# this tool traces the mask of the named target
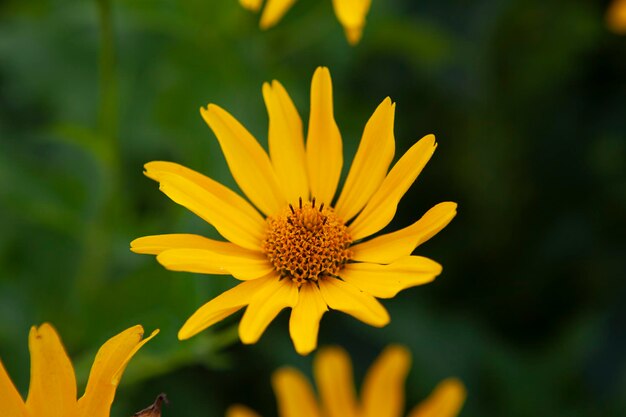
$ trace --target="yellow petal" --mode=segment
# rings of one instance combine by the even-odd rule
[[[238,404],[236,404],[229,407],[226,412],[226,417],[260,417],[260,415],[254,411],[249,408]]]
[[[344,32],[349,44],[353,46],[359,43],[362,37],[363,31],[363,26],[359,26],[349,27],[345,26],[344,28]]]
[[[269,216],[276,213],[286,205],[286,200],[280,188],[268,156],[256,139],[229,113],[217,105],[209,104],[206,109],[201,108],[201,114],[205,121],[214,132],[218,140],[233,177],[246,196],[264,213]]]
[[[286,13],[292,6],[295,2],[295,0],[267,0],[266,4],[263,11],[260,22],[260,27],[263,29],[267,29],[275,25]]]
[[[412,225],[403,229],[388,234],[382,235],[370,240],[355,245],[351,247],[353,260],[367,262],[388,264],[402,257],[410,255],[416,247],[427,241],[441,230],[455,217],[456,213],[457,204],[450,202],[444,202],[435,206],[428,211],[416,222]]]
[[[275,372],[272,378],[272,384],[278,403],[279,415],[282,417],[322,417],[310,384],[304,376],[298,371],[292,368],[282,368]]]
[[[456,417],[460,412],[466,397],[466,390],[462,382],[454,378],[450,378],[441,382],[434,390],[427,399],[419,404],[409,413],[408,417]]]
[[[136,344],[120,367],[117,370],[113,376],[112,380],[111,380],[113,384],[118,385],[129,362],[140,349],[149,341],[157,335],[160,331],[159,329],[155,329],[150,335],[150,336]]]
[[[371,295],[363,292],[352,284],[333,278],[327,278],[319,282],[321,293],[325,301],[330,308],[341,311],[350,315],[367,324],[377,327],[384,327],[390,320],[389,315],[385,308]]]
[[[279,280],[278,275],[266,280],[262,287],[255,293],[242,318],[239,327],[239,333],[242,343],[247,344],[252,344],[257,342],[267,327],[283,308],[296,306],[298,299],[298,287],[288,279]]]
[[[245,250],[240,248],[240,252],[236,254],[227,253],[198,249],[173,249],[167,250],[158,255],[156,260],[169,270],[208,274],[231,274],[236,278],[242,280],[251,280],[259,278],[266,275],[273,270],[273,266],[269,263],[267,259],[263,254]]]
[[[240,2],[241,6],[247,9],[255,12],[259,10],[261,6],[262,2],[262,0],[240,0]]]
[[[331,205],[338,184],[343,162],[343,156],[341,136],[333,116],[333,104],[332,83],[329,70],[325,67],[318,67],[314,74],[311,87],[311,95],[310,114],[306,150],[309,183],[312,197],[328,206]]]
[[[614,0],[611,4],[608,9],[606,18],[609,29],[618,34],[626,34],[626,0]]]
[[[29,414],[34,417],[67,417],[76,415],[76,406],[77,390],[73,367],[58,335],[51,325],[44,323],[39,328],[31,327],[29,338],[29,345],[31,357],[31,377],[28,398],[26,402],[26,407]]]
[[[368,371],[364,381],[361,393],[362,403],[362,411],[361,415],[364,417],[400,417],[404,408],[404,383],[410,367],[410,354],[406,348],[392,345],[387,347]]]
[[[335,207],[336,212],[340,218],[346,222],[352,219],[364,206],[383,181],[394,155],[395,143],[393,131],[395,104],[387,97],[378,107],[365,126],[362,138],[342,191]]]
[[[254,280],[244,282],[226,291],[202,306],[190,317],[179,331],[178,336],[179,340],[185,340],[195,335],[205,329],[229,316],[249,304],[256,292],[261,288],[268,279],[275,280],[273,275],[268,278],[261,278]]]
[[[273,81],[271,85],[266,82],[263,86],[263,94],[269,117],[269,148],[271,160],[279,182],[288,201],[295,204],[301,196],[306,202],[309,198],[308,182],[306,168],[302,121],[290,97],[282,85],[277,81]]]
[[[233,191],[205,176],[183,166],[174,163],[155,161],[145,165],[145,174],[160,183],[160,189],[174,201],[190,210],[214,226],[220,234],[228,240],[245,248],[253,250],[259,250],[265,231],[265,221],[257,211],[247,202]]]
[[[408,256],[398,260],[392,264],[384,265],[368,263],[352,263],[347,265],[340,273],[342,279],[367,293],[379,298],[392,298],[400,291],[411,287],[425,284],[430,282],[441,273],[442,269],[441,265],[427,258],[416,256]]]
[[[410,148],[394,166],[384,180],[365,207],[349,227],[353,240],[358,240],[377,232],[386,226],[393,218],[400,200],[412,184],[431,157],[436,147],[434,135],[427,135]]]
[[[349,43],[353,45],[359,42],[365,22],[366,17],[369,11],[371,4],[371,0],[333,0],[333,4],[336,16],[344,28]]]
[[[189,234],[163,234],[141,237],[131,242],[131,251],[136,253],[157,255],[164,251],[171,249],[198,249],[207,250],[219,253],[236,255],[242,253],[253,253],[253,252],[242,248],[232,243],[214,240],[199,235]]]
[[[3,411],[2,416],[13,417],[26,417],[26,408],[24,402],[8,375],[1,361],[0,362],[0,405]]]
[[[301,286],[297,305],[292,310],[289,323],[290,335],[296,350],[299,354],[304,355],[308,354],[316,348],[320,321],[324,313],[328,310],[325,302],[321,295],[319,289],[316,285],[310,284]]]
[[[330,417],[357,417],[358,413],[351,361],[349,357],[345,351],[338,347],[327,347],[321,349],[314,358],[313,369],[317,388],[320,395],[325,416]]]
[[[85,393],[78,403],[79,417],[108,417],[120,379],[128,363],[140,348],[157,334],[157,329],[147,338],[142,340],[144,333],[143,326],[137,325],[126,330],[108,340],[98,351],[91,369]]]

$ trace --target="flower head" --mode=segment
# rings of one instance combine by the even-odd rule
[[[626,34],[626,0],[614,0],[611,4],[608,9],[606,18],[609,29],[618,34]]]
[[[308,381],[298,370],[291,368],[283,368],[275,372],[272,379],[273,387],[277,400],[280,417],[401,417],[404,407],[404,383],[410,367],[410,354],[404,347],[392,345],[386,348],[369,370],[362,385],[360,402],[356,397],[350,359],[343,349],[335,347],[321,349],[316,355],[313,366],[315,380],[320,399],[316,398]],[[408,417],[454,417],[458,415],[465,401],[466,393],[464,385],[456,378],[449,378],[439,383],[428,398],[417,405],[409,412]],[[257,413],[243,405],[233,405],[227,412],[227,417],[260,417]]]
[[[315,349],[320,319],[329,308],[347,313],[372,326],[382,327],[389,322],[389,314],[376,298],[393,298],[400,290],[430,282],[441,272],[441,266],[432,260],[411,254],[418,245],[429,239],[447,225],[456,214],[456,203],[439,203],[412,225],[398,231],[364,240],[387,226],[395,214],[398,203],[433,154],[436,146],[434,136],[428,135],[411,147],[388,172],[395,149],[393,130],[395,104],[388,98],[381,103],[365,126],[361,142],[341,193],[335,198],[343,161],[341,136],[334,119],[330,72],[320,67],[314,74],[311,89],[311,105],[306,146],[300,117],[285,89],[277,81],[263,85],[263,94],[269,115],[269,157],[253,136],[229,113],[213,104],[201,109],[202,116],[215,133],[235,181],[256,208],[235,192],[193,170],[168,162],[151,162],[145,165],[145,174],[160,183],[161,191],[211,224],[228,242],[187,234],[156,235],[137,239],[130,244],[133,252],[157,255],[157,260],[168,269],[210,274],[229,274],[243,282],[204,305],[191,316],[179,332],[179,339],[187,339],[247,305],[238,330],[243,343],[255,343],[282,308],[291,307],[290,333],[297,352],[306,354]]]
[[[149,337],[142,340],[144,330],[140,325],[128,329],[107,341],[99,350],[94,361],[84,395],[77,401],[77,389],[73,367],[58,335],[52,326],[46,323],[38,327],[32,327],[29,336],[29,345],[31,357],[31,378],[29,392],[25,403],[9,378],[0,361],[0,403],[3,410],[2,416],[21,417],[108,417],[117,387],[128,362],[143,345],[158,333],[158,329]]]
[[[352,45],[357,44],[361,39],[365,21],[371,5],[371,0],[333,0],[333,7],[337,18],[343,27],[348,41]],[[267,0],[262,13],[260,21],[260,25],[262,29],[267,29],[277,24],[287,12],[295,2],[295,0]],[[240,0],[240,4],[247,9],[257,11],[261,8],[262,0]]]

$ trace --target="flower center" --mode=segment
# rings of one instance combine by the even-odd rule
[[[345,224],[335,214],[333,209],[326,207],[322,204],[316,208],[314,199],[310,202],[303,203],[300,198],[299,206],[295,208],[290,204],[288,209],[276,216],[268,217],[267,222],[268,226],[267,235],[263,243],[263,248],[268,258],[282,278],[288,278],[300,286],[306,282],[316,282],[325,276],[334,276],[339,272],[350,258],[351,254],[349,247],[352,241]]]

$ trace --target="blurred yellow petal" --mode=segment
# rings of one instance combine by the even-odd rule
[[[333,309],[341,311],[350,315],[367,324],[377,327],[385,326],[390,320],[389,315],[385,308],[372,296],[362,291],[353,285],[349,283],[333,278],[328,278],[320,281],[319,286],[323,297],[328,306]]]
[[[298,371],[292,368],[282,368],[275,372],[272,378],[272,384],[277,400],[279,413],[280,417],[322,417],[310,384],[304,376]]]
[[[236,404],[229,407],[226,412],[226,417],[260,417],[260,415],[251,409],[242,405]]]
[[[344,32],[347,40],[348,40],[349,44],[353,46],[359,43],[362,37],[363,31],[363,26],[359,26],[349,27],[345,26],[344,28]]]
[[[358,240],[376,233],[387,225],[392,219],[395,214],[399,201],[413,183],[435,151],[436,145],[434,135],[427,135],[410,148],[394,166],[384,180],[360,214],[356,218],[350,226],[351,235],[354,240]]]
[[[167,250],[158,255],[156,260],[169,270],[208,274],[231,274],[236,278],[242,280],[251,280],[259,278],[266,275],[273,270],[273,266],[269,263],[267,259],[263,254],[239,248],[239,252],[235,254],[212,251],[200,249],[173,249]]]
[[[450,378],[440,382],[427,399],[419,404],[409,413],[408,417],[456,417],[460,412],[466,397],[466,390],[462,382],[454,378]]]
[[[131,251],[136,253],[157,255],[164,251],[171,249],[199,249],[211,251],[228,255],[229,254],[236,255],[242,253],[254,253],[251,251],[240,247],[232,243],[214,240],[199,235],[189,234],[164,234],[160,235],[147,236],[136,239],[131,242]]]
[[[26,417],[26,408],[24,402],[8,375],[1,361],[0,362],[0,406],[2,409],[2,416],[11,417]]]
[[[44,323],[39,328],[31,327],[29,338],[29,345],[31,357],[31,375],[29,392],[26,407],[30,415],[34,417],[71,417],[76,415],[76,403],[77,393],[76,382],[73,367],[58,335],[51,325]]]
[[[395,104],[387,97],[378,107],[367,123],[365,127],[361,141],[340,196],[335,206],[335,211],[344,222],[351,220],[364,206],[383,181],[394,155],[395,147],[394,132],[393,134]]]
[[[214,132],[220,144],[221,148],[233,177],[241,189],[250,200],[254,204],[265,214],[269,216],[276,213],[286,205],[286,201],[278,183],[274,171],[267,154],[258,142],[232,115],[217,105],[209,104],[206,109],[201,108],[202,117]]]
[[[314,374],[317,387],[322,403],[325,417],[357,417],[358,415],[356,396],[353,378],[352,367],[350,359],[346,352],[342,349],[337,347],[327,347],[319,350],[314,359],[313,366]]]
[[[357,244],[351,247],[353,260],[359,261],[385,264],[393,262],[402,257],[410,255],[415,248],[428,240],[449,224],[456,214],[457,204],[452,202],[444,202],[435,206],[428,211],[416,222],[412,225],[403,229],[390,233],[382,235],[367,241]]]
[[[314,74],[311,87],[311,95],[310,114],[306,150],[308,173],[311,195],[320,203],[324,203],[329,207],[335,194],[342,168],[343,160],[341,135],[335,121],[333,113],[333,97],[331,76],[327,67],[318,67]]]
[[[308,354],[316,348],[320,321],[323,315],[328,309],[326,303],[321,295],[319,288],[313,284],[305,284],[300,289],[297,305],[292,310],[289,323],[290,335],[296,350],[299,354],[304,355]]]
[[[257,11],[261,8],[262,0],[239,0],[242,7],[252,11]]]
[[[333,5],[337,18],[344,28],[347,38],[350,44],[355,45],[361,39],[363,28],[365,25],[365,21],[371,5],[371,0],[333,0]]]
[[[220,234],[230,241],[247,249],[258,250],[264,237],[265,221],[257,211],[247,202],[233,191],[205,176],[175,163],[156,161],[145,165],[145,174],[160,183],[160,189],[174,201],[190,210],[215,227]]]
[[[400,291],[408,288],[428,283],[441,273],[442,269],[441,265],[427,258],[416,256],[408,256],[398,260],[392,264],[384,265],[369,263],[354,263],[348,264],[340,274],[342,279],[367,293],[379,298],[392,298]]]
[[[282,85],[277,81],[273,81],[271,85],[267,82],[263,86],[263,94],[269,117],[269,149],[271,160],[279,182],[288,201],[295,204],[300,197],[308,201],[309,193],[305,157],[305,153],[302,121],[290,97]]]
[[[400,417],[404,408],[404,385],[406,377],[410,368],[410,354],[406,348],[392,345],[386,348],[377,359],[375,363],[370,367],[365,378],[361,392],[362,404],[361,417]]]
[[[278,23],[295,2],[295,0],[267,0],[266,4],[262,13],[260,21],[260,27],[263,29],[267,29],[273,26]]]
[[[110,339],[99,349],[91,369],[85,393],[78,403],[78,417],[108,417],[120,379],[128,363],[140,348],[157,334],[157,329],[147,338],[143,340],[144,330],[142,326],[138,325],[124,331]]]
[[[262,288],[268,279],[275,280],[273,275],[268,278],[261,278],[241,283],[227,291],[224,292],[199,308],[186,322],[180,330],[177,337],[181,340],[185,340],[195,335],[205,329],[229,316],[249,304],[252,299],[261,287]]]
[[[247,344],[252,344],[257,342],[267,327],[280,311],[287,307],[292,307],[296,305],[298,301],[298,290],[297,286],[287,279],[279,280],[278,276],[273,277],[264,282],[253,297],[244,314],[240,322],[239,329],[239,333],[242,343]]]
[[[614,0],[609,7],[606,16],[607,24],[610,30],[618,34],[626,34],[626,0]]]

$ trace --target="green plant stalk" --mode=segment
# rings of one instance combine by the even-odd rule
[[[101,189],[90,190],[94,195],[94,201],[86,213],[84,238],[82,243],[83,255],[77,269],[77,290],[83,303],[88,303],[96,297],[104,284],[111,247],[111,240],[115,219],[121,219],[124,203],[120,187],[120,172],[121,168],[119,142],[119,96],[117,74],[117,68],[111,0],[96,0],[100,33],[100,45],[98,66],[99,72],[99,97],[97,112],[97,161],[101,171]]]

